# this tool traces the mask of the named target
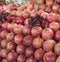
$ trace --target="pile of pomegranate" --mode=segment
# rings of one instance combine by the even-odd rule
[[[0,6],[0,62],[60,62],[60,0],[37,0],[37,5],[36,3],[33,7],[31,4],[18,5],[20,4],[12,4],[4,5]]]

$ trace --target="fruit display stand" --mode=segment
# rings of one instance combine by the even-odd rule
[[[18,4],[14,3],[10,4],[4,4],[0,5],[0,62],[60,62],[60,0],[37,0],[33,1],[35,0],[30,0],[30,3],[26,4],[27,3]]]

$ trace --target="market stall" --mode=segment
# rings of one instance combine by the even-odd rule
[[[60,62],[60,0],[31,0],[29,1],[27,0],[21,3],[17,2],[19,3],[13,2],[14,3],[4,4],[4,3],[0,5],[0,62]]]

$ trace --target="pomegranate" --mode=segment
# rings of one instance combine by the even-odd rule
[[[12,41],[14,38],[14,34],[15,33],[11,32],[6,35],[6,39],[9,41]]]
[[[9,42],[5,39],[4,38],[1,42],[1,46],[2,48],[6,48],[8,43]]]
[[[55,39],[58,41],[60,41],[60,30],[59,30],[55,32]]]
[[[24,37],[23,41],[23,45],[27,46],[31,46],[32,45],[33,37],[30,35],[28,35]]]
[[[56,13],[58,13],[59,7],[59,5],[55,4],[52,6],[52,10]]]
[[[30,34],[31,32],[31,27],[29,26],[24,26],[22,30],[23,34],[26,35]]]
[[[34,52],[34,48],[32,47],[27,47],[25,51],[25,53],[26,57],[30,57],[33,56]]]
[[[44,2],[44,0],[37,0],[37,4],[43,4]]]
[[[46,28],[42,30],[42,38],[45,40],[52,39],[54,35],[54,31],[53,33],[52,29],[48,28]]]
[[[14,42],[8,42],[7,47],[7,48],[9,51],[14,50],[16,45],[15,44]]]
[[[18,45],[16,48],[17,53],[19,54],[23,54],[25,50],[25,46],[23,45]]]
[[[26,59],[26,62],[36,62],[38,61],[34,58],[29,57],[29,58]]]
[[[56,57],[55,53],[54,53],[51,51],[47,52],[46,52],[43,57],[43,61],[46,62],[55,62]]]
[[[22,32],[22,25],[18,25],[16,26],[15,26],[13,30],[15,34],[21,34]]]
[[[34,56],[37,60],[41,60],[43,56],[44,52],[42,49],[37,49],[34,54]]]
[[[5,39],[7,34],[9,33],[5,30],[2,30],[0,33],[0,37],[3,39]]]
[[[34,27],[33,27],[31,31],[32,36],[36,37],[37,36],[41,36],[42,30],[42,28],[38,26]]]
[[[37,37],[33,39],[33,46],[34,48],[38,48],[42,47],[43,41],[45,40],[41,39],[43,38]]]
[[[25,62],[26,58],[26,56],[21,54],[21,55],[18,56],[17,61],[18,62]]]
[[[50,22],[57,21],[57,17],[55,13],[49,13],[49,15],[47,15],[47,20]]]
[[[51,22],[49,25],[50,28],[54,31],[55,31],[59,30],[60,26],[59,28],[59,23],[55,22]]]
[[[17,44],[21,44],[23,40],[23,35],[16,35],[14,38],[14,42]]]
[[[12,52],[9,52],[7,56],[7,60],[10,62],[14,62],[15,61],[17,57],[17,53],[14,51],[10,51]]]
[[[43,47],[44,51],[48,51],[53,50],[54,47],[56,43],[54,40],[50,39],[51,40],[47,40],[43,43]]]
[[[58,55],[60,55],[60,43],[57,43],[54,48],[55,53]]]
[[[56,62],[60,62],[60,56],[58,56],[58,59],[57,57]]]
[[[53,4],[53,0],[46,0],[46,6],[47,6],[51,7]]]

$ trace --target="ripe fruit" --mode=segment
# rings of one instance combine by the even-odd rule
[[[55,31],[59,30],[60,26],[59,27],[59,23],[55,22],[51,22],[49,25],[49,29],[50,28],[54,31]]]
[[[15,50],[15,43],[13,42],[8,42],[7,47],[7,48],[9,51],[14,50]]]
[[[8,24],[9,23],[5,22],[0,26],[4,29],[7,29]]]
[[[15,33],[11,32],[6,35],[6,39],[9,41],[12,41],[14,38],[14,34]]]
[[[47,28],[46,28],[42,30],[42,38],[45,40],[52,39],[54,35],[53,31],[51,30],[53,29]]]
[[[24,26],[22,30],[23,34],[26,35],[30,34],[31,32],[31,27],[29,26]]]
[[[58,4],[59,2],[60,4],[60,0],[56,0]]]
[[[55,53],[54,53],[51,51],[47,52],[46,52],[43,57],[43,61],[46,62],[55,62],[56,57]]]
[[[42,30],[42,28],[37,26],[35,27],[33,27],[31,31],[32,36],[36,37],[37,36],[41,36]]]
[[[38,61],[34,58],[29,57],[29,58],[26,59],[26,62],[36,62]]]
[[[14,51],[12,51],[8,53],[7,58],[8,61],[11,62],[15,61],[17,57],[17,53]]]
[[[58,55],[60,55],[60,43],[57,43],[54,48],[55,53]]]
[[[56,60],[56,62],[60,62],[60,56],[58,56]]]
[[[34,52],[34,48],[32,47],[27,47],[25,51],[25,53],[26,57],[30,57],[33,56]]]
[[[34,48],[38,48],[42,47],[43,41],[45,40],[41,39],[43,38],[37,37],[33,39],[33,46]]]
[[[49,13],[49,15],[47,15],[47,20],[50,22],[57,21],[57,17],[55,13]]]
[[[7,29],[7,30],[11,32],[13,29],[13,25],[12,24],[8,24]]]
[[[25,50],[25,46],[23,45],[18,45],[16,48],[16,52],[19,54],[23,54]]]
[[[15,26],[13,30],[15,34],[21,34],[22,32],[22,26],[20,25],[16,25],[18,26]]]
[[[46,7],[45,11],[49,13],[51,12],[51,7]]]
[[[26,56],[21,54],[21,56],[20,54],[17,58],[17,62],[25,62],[26,58]]]
[[[23,45],[27,46],[31,46],[32,45],[33,37],[30,35],[28,35],[24,37],[23,41]]]
[[[52,6],[52,10],[56,13],[58,13],[59,9],[59,5],[55,4]]]
[[[44,2],[44,0],[37,0],[37,4],[43,4]]]
[[[17,44],[21,44],[23,40],[23,35],[16,35],[14,38],[14,42]]]
[[[0,32],[0,37],[3,39],[5,39],[7,34],[9,33],[5,30],[4,30]]]
[[[54,3],[53,0],[46,0],[46,6],[47,6],[51,7],[53,4]]]
[[[59,30],[55,32],[55,39],[58,41],[60,41],[60,30]]]
[[[6,48],[8,43],[9,42],[5,39],[1,40],[1,46],[2,48]]]
[[[20,24],[24,24],[24,19],[20,17],[17,17],[16,19],[16,23]]]
[[[46,6],[45,4],[41,4],[40,6],[39,4],[39,9],[44,10],[45,10]]]
[[[3,59],[2,62],[8,62],[8,60],[7,59]]]
[[[34,54],[35,59],[37,60],[41,60],[43,56],[44,52],[41,48],[39,49],[37,49]]]
[[[6,58],[8,53],[8,50],[6,49],[1,49],[0,51],[0,55],[2,58]]]
[[[44,51],[48,51],[53,50],[53,49],[55,45],[55,41],[51,39],[50,40],[46,40],[43,44],[43,47]]]

